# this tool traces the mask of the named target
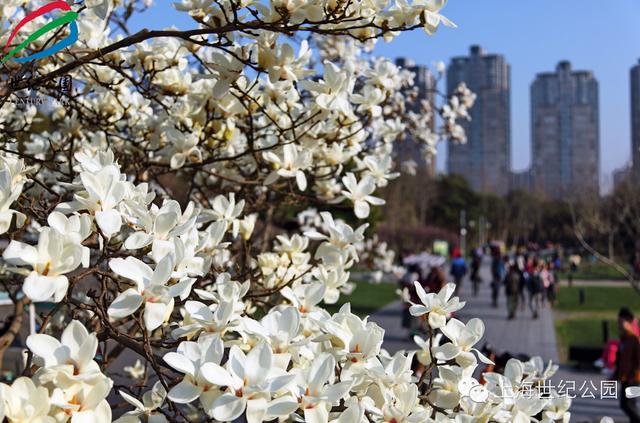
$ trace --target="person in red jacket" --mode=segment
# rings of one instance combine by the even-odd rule
[[[627,308],[623,308],[619,310],[618,318],[618,322],[620,338],[616,362],[615,378],[621,384],[620,401],[621,408],[629,418],[631,423],[640,423],[640,413],[637,407],[635,398],[627,398],[625,394],[626,388],[630,386],[636,386],[640,384],[640,342],[634,327],[634,314]]]

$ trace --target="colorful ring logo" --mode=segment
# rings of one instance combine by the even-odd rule
[[[28,56],[14,59],[14,62],[23,63],[47,57],[52,55],[74,44],[78,39],[78,27],[75,21],[78,17],[78,13],[72,11],[70,7],[65,1],[59,0],[47,4],[23,18],[12,32],[4,48],[4,52],[8,50],[11,43],[18,32],[24,25],[39,17],[56,10],[61,10],[66,12],[66,13],[38,29],[19,45],[9,52],[2,60],[0,64],[3,64],[25,48],[31,43],[53,30],[69,23],[70,33],[65,39],[46,49]]]

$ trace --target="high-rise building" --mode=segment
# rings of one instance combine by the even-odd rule
[[[434,104],[435,94],[435,87],[436,81],[428,67],[424,65],[417,65],[412,59],[401,57],[396,59],[396,66],[414,73],[413,86],[407,88],[406,93],[410,97],[409,109],[416,113],[421,113],[421,103],[424,99]],[[396,144],[396,152],[400,160],[414,160],[421,167],[426,167],[427,175],[434,176],[436,172],[435,167],[435,158],[426,158],[423,153],[420,144],[416,142],[408,137],[403,137],[405,138]],[[432,121],[432,131],[435,127],[435,122]]]
[[[640,181],[640,60],[639,63],[632,68],[630,74],[631,79],[630,83],[631,97],[631,120],[632,126],[631,130],[632,140],[631,144],[632,148],[631,158],[632,160],[632,171],[633,179],[636,183]]]
[[[529,169],[524,170],[510,172],[510,183],[509,187],[510,191],[518,191],[531,192],[531,173]]]
[[[598,84],[592,73],[588,71],[572,71],[570,62],[564,61],[557,65],[556,72],[538,74],[531,87],[532,172],[533,186],[535,192],[554,198],[563,198],[599,194],[599,117]]]
[[[466,132],[467,140],[466,144],[448,144],[447,169],[449,173],[455,173],[464,176],[473,188],[478,191],[504,194],[509,191],[511,160],[510,81],[510,66],[502,55],[487,54],[478,46],[471,46],[469,57],[456,57],[452,59],[447,70],[447,89],[450,94],[463,82],[477,95],[476,102],[470,111],[471,121],[461,122]]]
[[[624,183],[629,182],[632,174],[633,169],[631,163],[628,163],[623,166],[614,170],[612,173],[613,185],[613,189],[617,188],[620,185]]]

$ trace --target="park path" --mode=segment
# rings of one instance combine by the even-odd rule
[[[532,356],[539,355],[546,360],[558,361],[557,346],[553,324],[553,316],[550,310],[544,309],[537,320],[532,320],[530,310],[520,311],[516,318],[512,320],[506,320],[507,314],[504,295],[500,296],[498,308],[493,308],[491,304],[489,283],[490,277],[489,266],[485,263],[481,270],[483,280],[477,297],[471,296],[471,287],[467,279],[460,290],[461,300],[466,301],[465,307],[457,313],[456,317],[464,322],[473,317],[479,317],[484,321],[486,328],[485,335],[479,344],[480,348],[487,342],[499,351],[508,351],[513,354],[522,353]],[[372,315],[370,319],[381,325],[386,331],[384,347],[391,353],[399,350],[415,348],[413,343],[409,338],[407,330],[401,327],[401,315],[403,304],[398,301],[388,305]]]
[[[508,321],[504,293],[501,292],[498,308],[492,308],[490,297],[490,266],[485,262],[481,270],[483,280],[477,298],[472,295],[470,283],[467,279],[460,290],[460,299],[467,302],[465,306],[455,317],[465,322],[474,317],[480,318],[485,322],[486,330],[483,338],[478,344],[479,349],[487,342],[499,353],[507,351],[513,355],[524,354],[531,356],[540,356],[546,361],[559,362],[554,325],[553,312],[550,308],[542,308],[538,320],[531,319],[531,311],[519,309],[515,319]],[[601,417],[610,416],[617,422],[628,422],[619,409],[617,399],[600,399],[602,375],[592,372],[581,372],[563,364],[552,380],[552,385],[557,387],[560,383],[575,384],[576,396],[573,400],[571,409],[572,413],[571,422],[599,422]],[[388,305],[370,316],[370,320],[374,321],[385,329],[385,342],[382,346],[392,354],[397,351],[417,349],[415,345],[409,338],[408,331],[401,327],[401,315],[404,305],[399,301]],[[582,398],[581,392],[592,392],[591,383],[596,387],[595,398]]]

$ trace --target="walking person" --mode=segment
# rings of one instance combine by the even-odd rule
[[[471,272],[470,279],[472,284],[473,290],[473,296],[477,297],[479,290],[479,286],[482,281],[480,274],[480,270],[482,259],[482,253],[480,248],[472,250]]]
[[[530,303],[533,290],[532,288],[533,282],[533,276],[535,268],[534,265],[534,260],[532,255],[528,254],[525,258],[525,263],[522,282],[522,289],[521,308],[523,312],[529,303]],[[528,303],[525,297],[525,290],[529,296],[529,301]]]
[[[542,282],[542,286],[540,299],[542,303],[541,306],[546,306],[549,301],[549,292],[551,284],[551,275],[549,271],[548,263],[541,261],[540,266],[539,275]]]
[[[507,299],[508,320],[511,320],[515,318],[518,306],[521,275],[516,264],[512,262],[509,264],[507,272],[503,283],[505,288],[505,292]]]
[[[543,269],[542,265],[536,258],[533,262],[534,269],[530,275],[529,288],[529,304],[532,314],[533,319],[537,319],[539,315],[539,310],[542,302],[542,298],[544,290],[543,282],[541,277],[541,273]]]
[[[549,281],[549,286],[547,290],[547,298],[549,302],[550,306],[554,306],[556,302],[557,293],[558,273],[559,266],[557,260],[553,260],[555,261],[550,262],[548,267]]]
[[[518,302],[521,306],[521,309],[524,310],[525,304],[525,293],[526,281],[525,277],[526,273],[526,262],[527,258],[522,247],[520,247],[517,252],[515,260],[515,265],[520,277],[519,276],[518,295]]]
[[[492,247],[492,265],[491,263],[492,279],[491,286],[492,306],[496,309],[498,306],[498,299],[500,288],[501,283],[503,278],[504,270],[504,264],[500,252],[499,247],[495,246],[497,247]]]
[[[455,284],[455,295],[459,295],[463,279],[467,272],[467,268],[466,263],[459,250],[455,249],[452,255],[453,257],[451,262],[450,271],[451,276],[453,276]]]
[[[569,258],[569,263],[570,265],[569,270],[568,281],[569,287],[572,287],[575,273],[578,271],[578,267],[580,263],[580,256],[575,254],[572,254]]]
[[[617,354],[615,376],[617,381],[621,383],[620,402],[621,408],[628,417],[631,423],[640,423],[640,413],[637,407],[635,398],[627,398],[625,394],[626,388],[630,386],[637,386],[640,382],[640,342],[637,334],[634,328],[634,314],[627,308],[621,308],[618,315],[618,325],[620,337],[620,341]]]
[[[432,266],[428,275],[427,276],[425,284],[428,292],[438,293],[446,284],[446,278],[445,274],[440,266]]]

